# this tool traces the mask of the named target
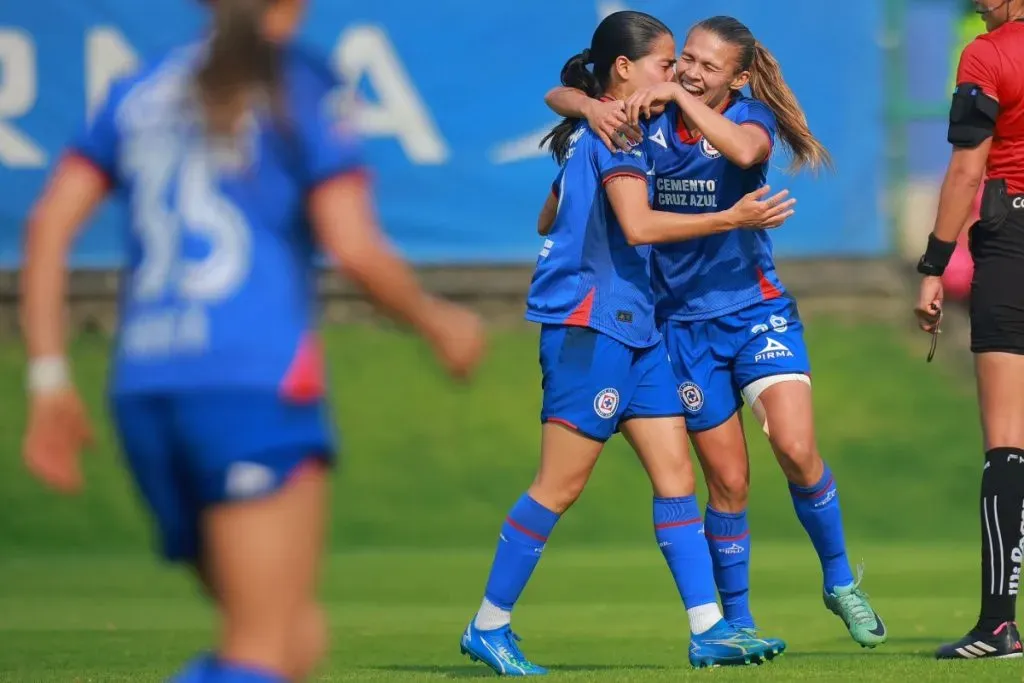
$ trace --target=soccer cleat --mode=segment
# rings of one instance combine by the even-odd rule
[[[758,665],[774,657],[772,644],[767,640],[750,635],[752,631],[748,629],[740,630],[735,629],[722,619],[706,632],[698,635],[691,635],[689,651],[689,660],[692,667],[699,668],[721,666]]]
[[[739,632],[751,638],[763,640],[769,645],[770,649],[766,656],[768,660],[772,659],[783,654],[787,646],[784,640],[778,638],[764,637],[759,634],[756,628],[742,627],[735,627]]]
[[[547,674],[547,669],[530,662],[519,648],[518,643],[520,639],[507,625],[497,629],[489,630],[477,629],[471,621],[462,636],[460,645],[462,654],[469,656],[472,661],[482,661],[499,675],[512,676],[534,676]]]
[[[859,589],[864,570],[858,566],[858,578],[854,583],[844,586],[836,586],[831,593],[824,593],[824,605],[842,619],[854,640],[863,647],[872,648],[887,641],[887,630],[884,623],[868,602],[868,595]]]
[[[974,628],[958,641],[942,645],[935,653],[935,658],[944,660],[955,659],[974,659],[989,658],[998,659],[1022,657],[1022,645],[1017,625],[1013,622],[1006,622],[991,633]]]

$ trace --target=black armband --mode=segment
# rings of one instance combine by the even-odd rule
[[[956,248],[956,242],[947,242],[939,239],[933,234],[929,234],[927,249],[920,259],[917,266],[917,272],[929,276],[942,276]]]
[[[952,100],[949,117],[948,140],[954,147],[967,148],[976,147],[994,134],[999,107],[998,101],[985,93],[979,85],[972,83],[962,83],[957,85]]]

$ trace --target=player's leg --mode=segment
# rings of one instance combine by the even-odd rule
[[[981,222],[971,230],[971,251],[976,265],[970,301],[971,327],[971,349],[975,356],[975,368],[985,452],[980,491],[981,579],[981,608],[977,625],[960,640],[941,647],[936,654],[941,658],[971,659],[1021,656],[1022,646],[1015,619],[1024,542],[1024,391],[1024,290],[1011,284],[1019,280],[1022,227],[1017,214],[1011,214],[996,231]]]
[[[756,629],[749,602],[751,544],[746,512],[749,483],[749,469],[745,438],[739,418],[740,399],[732,381],[730,366],[732,338],[722,334],[715,321],[673,322],[664,323],[661,328],[670,355],[680,397],[686,411],[687,426],[707,483],[708,500],[704,518],[706,538],[715,568],[715,578],[725,617],[734,627]],[[780,652],[786,645],[779,640],[776,645]]]
[[[691,640],[689,658],[694,666],[761,662],[777,653],[773,644],[737,630],[724,621],[717,605],[713,566],[694,490],[694,476],[687,450],[686,429],[672,371],[664,346],[660,345],[638,354],[634,367],[636,386],[620,427],[637,453],[652,483],[655,537],[668,565],[690,620]]]
[[[510,625],[512,611],[538,563],[546,542],[559,518],[576,500],[585,486],[606,440],[614,431],[619,408],[619,395],[615,387],[628,377],[630,358],[622,345],[588,328],[547,326],[542,329],[540,354],[543,376],[542,440],[540,466],[532,484],[511,508],[501,528],[481,607],[462,635],[460,649],[474,659],[481,660],[498,673],[505,675],[537,675],[546,673],[545,669],[530,662],[521,651]]]
[[[120,396],[111,398],[110,409],[122,454],[131,474],[139,494],[154,519],[162,556],[173,562],[194,563],[199,555],[198,508],[176,450],[169,399],[162,397]],[[172,683],[203,683],[214,658],[203,652],[171,679]]]
[[[312,670],[327,652],[328,642],[328,633],[326,616],[321,605],[313,601],[299,613],[291,633],[291,659],[296,676]],[[217,603],[218,609],[221,609],[221,601],[202,556],[192,565],[197,579],[211,600]],[[213,655],[205,655],[197,660],[196,667],[201,662],[206,665],[213,660]]]
[[[886,641],[887,635],[884,623],[871,606],[865,593],[860,590],[860,578],[854,579],[848,559],[839,496],[835,478],[821,457],[816,446],[807,349],[803,337],[803,328],[795,303],[790,298],[779,298],[742,312],[745,326],[761,325],[760,332],[750,337],[737,354],[734,366],[735,381],[767,435],[777,459],[787,478],[795,511],[818,555],[823,573],[823,594],[826,605],[843,620],[855,641],[863,646],[872,647]]]
[[[222,392],[182,397],[176,402],[175,416],[177,431],[187,457],[192,486],[202,506],[202,552],[197,562],[217,601],[222,620],[221,636],[209,683],[293,681],[305,679],[326,647],[326,629],[316,601],[315,586],[322,551],[327,511],[327,466],[333,459],[333,445],[327,407],[320,401],[296,404],[269,393]]]

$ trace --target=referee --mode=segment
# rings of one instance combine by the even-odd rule
[[[941,276],[952,255],[960,229],[967,221],[974,196],[985,176],[979,221],[970,228],[969,244],[975,267],[970,296],[971,346],[975,363],[985,448],[980,507],[981,556],[981,607],[978,622],[961,640],[941,646],[935,654],[939,659],[968,659],[1022,657],[1022,646],[1015,620],[1016,597],[1021,585],[1021,561],[1024,554],[1024,0],[978,0],[974,3],[989,31],[968,44],[961,55],[949,119],[948,140],[954,148],[942,186],[935,226],[917,269],[923,276],[915,312],[922,330],[937,334],[943,298]]]

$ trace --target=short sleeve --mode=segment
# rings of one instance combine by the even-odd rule
[[[628,151],[618,150],[614,152],[609,151],[603,144],[598,143],[593,145],[595,152],[595,161],[602,185],[617,177],[628,176],[634,176],[646,181],[649,165],[641,144]]]
[[[565,166],[563,165],[559,170],[559,171],[552,183],[551,190],[553,195],[557,198],[559,198],[561,194],[561,188],[565,173]]]
[[[991,41],[983,39],[974,39],[962,52],[957,72],[957,85],[971,83],[980,86],[983,92],[997,101],[1000,99],[999,87],[1000,65],[1001,61],[998,50]]]
[[[777,130],[777,121],[775,115],[768,106],[761,102],[756,100],[748,100],[744,108],[738,115],[735,121],[738,125],[752,125],[761,128],[768,136],[770,145],[774,147]]]
[[[111,86],[105,100],[92,119],[69,145],[69,152],[87,161],[107,176],[112,185],[116,184],[117,175],[117,163],[120,145],[120,136],[117,124],[117,112],[125,94],[129,89],[129,81],[118,81]]]
[[[364,163],[363,147],[351,124],[351,99],[347,90],[325,65],[321,70],[303,66],[297,70],[294,91],[297,105],[295,113],[303,160],[304,183],[308,188],[312,188],[336,176],[360,170]]]

